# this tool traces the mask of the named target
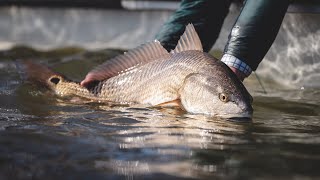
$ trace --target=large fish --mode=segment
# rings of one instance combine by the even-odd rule
[[[105,102],[111,102],[117,104],[143,104],[149,106],[179,106],[183,109],[191,113],[196,113],[205,114],[213,116],[232,117],[251,117],[253,110],[251,105],[252,98],[242,83],[228,67],[222,62],[203,52],[202,46],[199,38],[192,24],[188,24],[175,49],[168,53],[162,46],[159,41],[150,42],[116,57],[93,69],[80,84],[66,79],[63,75],[54,72],[45,66],[26,61],[23,63],[28,79],[42,83],[55,92],[58,96],[80,96],[94,101]]]

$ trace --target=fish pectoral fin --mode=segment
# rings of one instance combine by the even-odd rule
[[[157,105],[155,106],[162,107],[178,107],[182,108],[183,107],[181,103],[180,99],[176,99],[171,101],[165,102]]]
[[[177,45],[174,50],[173,50],[169,53],[177,53],[189,50],[197,50],[203,52],[203,49],[202,44],[198,35],[193,25],[192,24],[188,24],[186,27],[185,31],[181,37],[180,38]]]

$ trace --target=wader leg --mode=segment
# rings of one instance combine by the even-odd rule
[[[200,38],[204,49],[207,53],[215,42],[218,36],[225,17],[229,13],[230,0],[182,0],[180,6],[169,19],[164,25],[160,31],[156,36],[156,39],[160,41],[163,46],[169,51],[174,49],[180,37],[184,33],[185,27],[188,23],[193,23],[197,32],[198,32]]]

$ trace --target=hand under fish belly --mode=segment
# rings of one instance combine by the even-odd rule
[[[60,96],[77,96],[100,102],[111,102],[117,104],[144,104],[150,106],[179,106],[190,113],[205,114],[212,116],[233,117],[251,117],[253,110],[251,105],[252,98],[242,83],[228,67],[208,54],[203,52],[201,43],[197,34],[193,26],[190,23],[186,28],[185,32],[181,37],[176,48],[169,53],[164,49],[158,41],[151,42],[143,45],[116,57],[93,69],[80,84],[69,80],[62,75],[55,72],[44,66],[27,61],[22,62],[22,69],[30,81],[39,83],[46,86]]]

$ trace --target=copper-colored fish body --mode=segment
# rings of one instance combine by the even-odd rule
[[[122,55],[116,57],[108,61],[89,72],[84,80],[80,83],[71,82],[61,75],[40,66],[34,65],[34,70],[30,70],[32,65],[28,64],[27,69],[31,72],[29,76],[39,80],[43,82],[59,96],[80,96],[94,101],[111,102],[118,104],[144,104],[148,106],[167,105],[179,105],[183,109],[189,112],[194,113],[206,114],[214,116],[237,117],[251,117],[253,111],[251,104],[252,98],[242,83],[228,67],[222,62],[203,52],[200,40],[193,26],[190,23],[178,43],[177,47],[169,53],[164,49],[158,41],[151,42],[136,48]],[[38,77],[41,67],[45,75]]]
[[[156,105],[179,99],[179,91],[183,84],[186,77],[190,74],[198,72],[200,69],[215,61],[215,59],[206,59],[202,52],[190,50],[182,52],[179,54],[172,54],[167,58],[163,58],[135,68],[129,71],[125,72],[101,82],[100,88],[97,88],[97,96],[104,99],[115,102],[134,102],[151,105]]]

